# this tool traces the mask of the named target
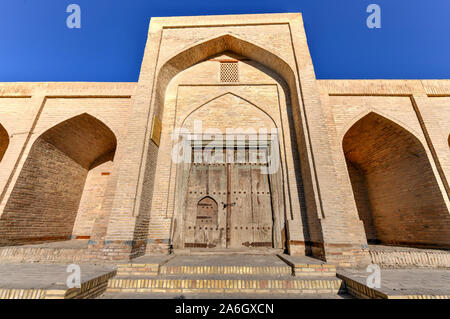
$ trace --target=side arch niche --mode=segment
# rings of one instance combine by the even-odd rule
[[[360,119],[348,130],[343,139],[343,149],[352,186],[355,201],[360,218],[363,222],[369,243],[375,243],[411,246],[450,247],[450,217],[441,191],[425,150],[419,139],[401,126],[382,116],[372,112]]]
[[[38,137],[33,144],[6,205],[0,221],[0,235],[1,241],[7,244],[20,244],[34,242],[45,242],[71,239],[78,213],[77,228],[85,237],[89,237],[89,230],[94,222],[96,208],[100,207],[106,183],[103,179],[110,175],[103,170],[109,170],[114,157],[117,143],[115,135],[106,125],[96,118],[86,113],[69,119],[49,129]],[[91,191],[96,188],[96,192]]]

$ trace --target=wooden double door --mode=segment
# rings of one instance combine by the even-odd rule
[[[197,164],[193,163],[189,170],[184,209],[184,247],[189,248],[230,248],[273,247],[273,220],[271,194],[268,175],[262,173],[261,167],[265,164],[242,163]]]

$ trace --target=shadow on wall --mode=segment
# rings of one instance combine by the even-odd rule
[[[377,114],[372,112],[362,118],[351,127],[343,138],[343,148],[356,204],[360,218],[364,224],[368,241],[374,243],[411,246],[450,248],[450,216],[442,194],[422,143],[411,133],[397,124]]]
[[[103,123],[89,114],[84,113],[63,122],[49,129],[36,139],[25,162],[9,198],[0,221],[0,243],[4,245],[32,243],[62,240],[71,238],[87,177],[90,171],[102,164],[113,160],[117,142],[114,133]]]
[[[9,136],[5,128],[0,124],[0,162],[1,162],[7,149],[9,145]]]

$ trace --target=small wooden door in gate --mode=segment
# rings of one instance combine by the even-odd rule
[[[226,168],[226,164],[192,164],[189,173],[185,206],[184,223],[184,246],[187,248],[226,248],[226,215],[221,203],[226,202],[227,183]]]

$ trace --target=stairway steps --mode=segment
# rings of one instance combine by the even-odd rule
[[[181,278],[160,276],[156,278],[142,277],[116,277],[109,280],[108,285],[107,292],[133,292],[146,293],[150,292],[167,293],[294,293],[298,294],[305,293],[311,294],[334,293],[344,292],[345,290],[342,280],[335,278],[317,278],[301,279],[293,277],[277,278],[253,278],[249,277],[223,278]]]
[[[195,294],[199,293],[262,294],[268,295],[273,294],[336,294],[345,292],[345,286],[342,280],[336,277],[336,266],[307,257],[293,257],[284,255],[261,257],[228,255],[223,257],[219,256],[204,257],[176,256],[166,259],[147,256],[135,260],[130,263],[118,265],[117,276],[109,280],[107,293],[156,293]]]
[[[297,277],[302,277],[319,276],[336,277],[336,267],[334,264],[330,264],[317,260],[294,257],[282,254],[278,254],[279,258],[292,268],[292,274]]]
[[[293,275],[297,277],[310,277],[319,276],[336,277],[336,269],[334,265],[320,264],[287,264],[284,266],[262,266],[240,265],[170,265],[148,264],[118,264],[117,276],[147,276],[170,275],[244,275],[248,276],[269,275],[275,275],[279,276],[286,275]]]
[[[121,264],[117,265],[117,276],[155,276],[159,274],[159,270],[160,266],[159,264]]]
[[[288,266],[238,266],[211,266],[207,265],[205,266],[162,266],[160,269],[160,275],[178,275],[180,274],[185,275],[292,275],[292,268]]]

